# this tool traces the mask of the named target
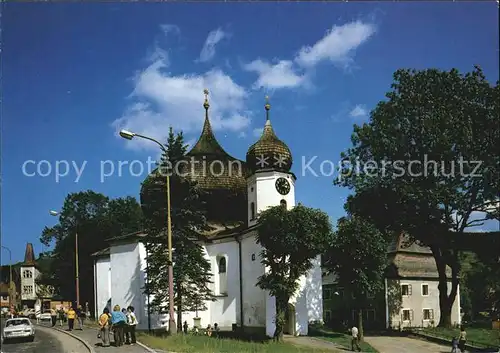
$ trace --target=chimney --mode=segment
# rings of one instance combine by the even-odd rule
[[[27,243],[25,252],[25,256],[24,263],[34,265],[35,263],[35,257],[32,243]]]

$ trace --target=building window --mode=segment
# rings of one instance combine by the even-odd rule
[[[253,220],[255,219],[255,203],[253,202],[251,202],[250,207],[250,215],[251,213],[250,219]]]
[[[284,207],[285,209],[287,208],[287,204],[286,200],[282,199],[280,202],[280,206]]]
[[[254,261],[255,261],[256,257],[255,254],[252,254],[251,256],[251,260]]]
[[[422,284],[422,296],[428,296],[429,294],[429,288],[428,284]]]
[[[328,300],[332,298],[332,292],[330,288],[324,288],[323,293],[323,299]]]
[[[411,296],[412,290],[412,286],[409,284],[402,284],[401,286],[401,290],[402,296]]]
[[[251,186],[251,192],[255,191],[254,190],[253,186],[252,188]]]
[[[33,274],[31,270],[24,270],[23,273],[23,278],[32,278],[33,276]]]
[[[412,321],[413,319],[413,310],[409,309],[402,309],[402,321]]]
[[[433,320],[434,318],[434,316],[433,309],[423,309],[423,320],[426,321]]]
[[[219,282],[219,294],[222,295],[226,295],[227,293],[227,261],[225,256],[218,256],[217,259],[218,272]]]
[[[376,311],[373,309],[366,309],[368,310],[364,310],[363,315],[364,320],[367,322],[374,322],[376,317]]]
[[[23,287],[23,293],[26,294],[33,294],[33,286],[31,285],[26,285],[24,286]]]

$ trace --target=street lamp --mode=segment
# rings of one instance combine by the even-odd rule
[[[9,255],[9,309],[13,308],[12,307],[12,298],[13,294],[12,285],[13,281],[12,280],[12,255],[11,250],[7,247],[2,245],[1,248],[2,248],[8,251]]]
[[[80,304],[80,299],[79,280],[79,258],[78,241],[78,237],[77,226],[75,223],[75,275],[76,297],[76,306],[78,307]],[[50,210],[49,213],[52,216],[59,216],[60,212],[52,210]]]
[[[168,282],[169,304],[169,330],[171,334],[177,333],[177,329],[174,317],[174,303],[173,280],[173,269],[172,246],[171,214],[170,191],[170,176],[167,170],[166,177],[166,185],[167,207],[167,230],[168,252],[168,276],[169,280]],[[153,138],[135,133],[126,130],[121,130],[118,134],[124,139],[131,140],[136,137],[148,140],[156,143],[165,154],[168,162],[168,153],[163,144]]]

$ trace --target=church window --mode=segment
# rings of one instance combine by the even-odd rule
[[[254,190],[253,186],[252,188],[251,186],[251,192],[255,191]]]
[[[218,289],[219,295],[226,295],[227,293],[227,260],[225,256],[219,256],[217,257],[218,275]]]
[[[33,276],[33,275],[32,271],[28,270],[24,270],[23,273],[23,278],[32,278]]]
[[[253,202],[251,202],[250,207],[250,211],[251,215],[250,219],[252,220],[255,219],[255,203]]]
[[[280,202],[280,206],[284,207],[285,209],[287,208],[287,204],[286,200],[282,199]]]

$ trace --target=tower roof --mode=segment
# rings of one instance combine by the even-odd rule
[[[247,166],[254,171],[270,169],[284,171],[288,172],[291,168],[293,161],[291,152],[288,146],[276,136],[269,117],[270,105],[267,96],[265,105],[266,115],[266,122],[260,139],[249,148],[246,155]]]
[[[25,253],[24,264],[27,265],[35,265],[35,256],[32,243],[27,243]]]

